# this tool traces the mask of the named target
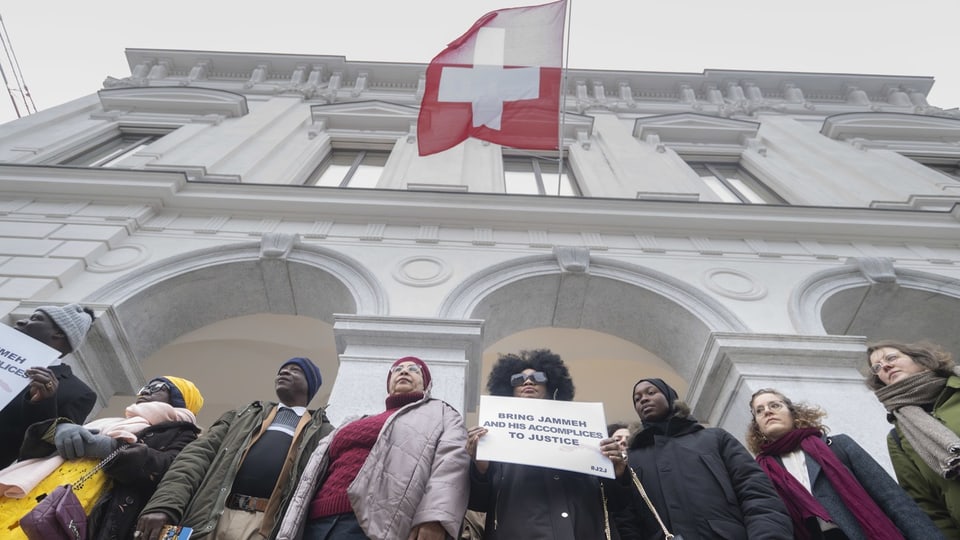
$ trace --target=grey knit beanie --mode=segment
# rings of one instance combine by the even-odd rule
[[[93,322],[93,317],[88,313],[78,304],[70,304],[63,306],[41,306],[35,310],[45,313],[59,328],[66,336],[70,345],[72,350],[76,350],[83,342]]]

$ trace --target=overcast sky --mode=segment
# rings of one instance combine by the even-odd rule
[[[332,0],[245,2],[217,0],[167,0],[149,3],[126,0],[1,0],[0,11],[34,101],[41,110],[99,90],[106,76],[123,77],[129,75],[124,48],[154,48],[334,55],[353,60],[426,63],[488,10],[540,2],[507,0]],[[726,69],[934,76],[936,80],[928,101],[944,108],[960,107],[960,70],[958,66],[956,26],[960,16],[960,0],[916,0],[892,3],[863,0],[812,0],[787,2],[766,0],[572,0],[569,68],[651,71],[700,72],[707,68]],[[0,123],[16,118],[9,98],[0,95]]]

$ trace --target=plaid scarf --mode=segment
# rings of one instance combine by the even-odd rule
[[[956,478],[960,472],[960,437],[922,407],[934,404],[945,387],[948,378],[931,371],[924,371],[888,385],[875,391],[875,394],[885,408],[896,420],[896,426],[924,462],[941,476],[946,479]],[[960,375],[960,366],[952,368],[955,375]]]

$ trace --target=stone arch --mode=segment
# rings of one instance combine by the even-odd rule
[[[467,279],[449,294],[440,307],[439,316],[445,319],[484,319],[484,347],[515,331],[540,327],[581,328],[603,332],[643,346],[667,362],[685,379],[690,380],[694,374],[708,338],[713,332],[744,332],[747,327],[729,310],[703,292],[688,284],[662,273],[632,264],[590,255],[586,248],[558,248],[553,255],[526,257],[489,267]]]
[[[246,242],[194,251],[165,259],[132,272],[91,294],[84,302],[111,307],[110,319],[114,321],[132,359],[142,359],[184,333],[223,319],[258,313],[299,315],[318,319],[333,325],[333,313],[349,313],[382,315],[388,312],[387,294],[375,277],[359,263],[344,255],[324,248],[299,243],[297,235],[268,234],[259,242]]]
[[[802,282],[791,296],[789,308],[790,315],[798,333],[812,335],[859,335],[871,340],[887,338],[909,341],[928,340],[939,344],[956,353],[960,353],[960,337],[956,332],[955,320],[960,311],[960,280],[940,275],[911,269],[897,268],[891,259],[860,258],[852,259],[845,266],[815,273]]]

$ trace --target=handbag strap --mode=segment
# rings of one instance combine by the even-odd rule
[[[71,485],[74,490],[78,490],[82,489],[86,481],[90,480],[95,474],[99,472],[116,457],[125,445],[121,445],[102,460],[90,470],[87,472],[80,478]]]
[[[608,509],[607,506],[607,497],[606,497],[603,483],[601,481],[600,486],[602,507],[603,511],[605,536],[606,540],[612,540]]]
[[[665,540],[673,540],[675,537],[667,528],[661,518],[648,496],[633,468],[628,466],[627,468],[630,472],[634,484],[640,495],[657,521],[665,537]]]

